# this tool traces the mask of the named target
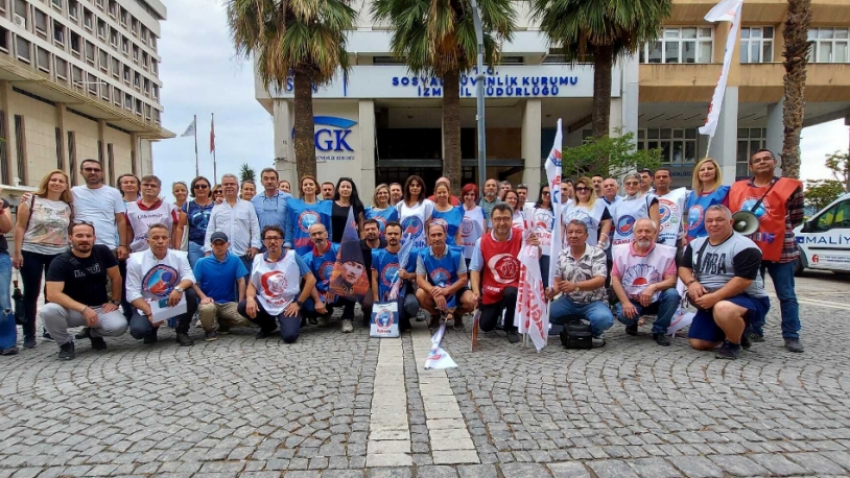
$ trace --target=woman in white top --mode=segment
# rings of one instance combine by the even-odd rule
[[[17,224],[15,228],[13,266],[19,270],[22,277],[25,314],[25,322],[23,326],[24,340],[24,348],[34,348],[36,344],[35,334],[36,326],[37,305],[42,286],[42,275],[46,273],[53,259],[59,254],[68,251],[68,229],[72,216],[72,198],[67,174],[60,170],[54,170],[47,174],[42,180],[37,191],[33,194],[30,200],[19,205],[17,215]]]
[[[468,268],[474,251],[476,241],[481,238],[486,230],[487,219],[483,209],[477,205],[479,192],[477,185],[470,183],[463,186],[461,195],[463,203],[462,205],[464,214],[461,226],[461,244],[464,249],[464,255]]]
[[[399,221],[402,226],[402,245],[409,240],[414,240],[413,248],[421,248],[427,246],[426,234],[427,226],[431,220],[435,204],[427,198],[424,180],[419,175],[411,175],[406,179],[403,191],[403,199],[396,205],[399,215]]]
[[[566,239],[565,225],[574,220],[579,220],[587,224],[588,234],[587,244],[593,246],[600,245],[604,250],[610,241],[611,215],[604,201],[597,199],[590,177],[581,177],[575,183],[574,190],[575,198],[564,206],[563,215],[562,238]]]
[[[177,181],[172,184],[172,193],[175,199],[173,204],[179,212],[182,210],[187,201],[189,193],[187,184],[182,181]],[[184,233],[182,238],[180,250],[187,251],[188,245],[188,228],[184,228]]]
[[[544,284],[544,288],[548,288],[548,272],[550,263],[551,243],[553,233],[556,221],[551,199],[550,189],[548,185],[543,185],[540,189],[537,201],[534,207],[534,221],[535,231],[540,241],[541,255],[539,262],[542,276]]]
[[[640,185],[641,179],[638,173],[629,173],[624,180],[624,187],[626,194],[621,200],[611,205],[610,210],[614,228],[613,245],[633,242],[634,238],[633,231],[635,222],[639,219],[650,218],[660,230],[660,217],[658,200],[654,194],[648,193],[641,197]]]
[[[510,190],[505,193],[504,202],[508,204],[513,211],[513,220],[512,225],[513,227],[523,229],[524,227],[524,217],[522,211],[522,206],[519,202],[519,197],[517,192],[513,190]]]

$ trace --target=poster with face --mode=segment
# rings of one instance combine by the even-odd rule
[[[365,264],[359,241],[344,241],[340,246],[339,254],[333,268],[330,284],[330,289],[335,295],[356,300],[361,301],[368,291],[370,286]]]

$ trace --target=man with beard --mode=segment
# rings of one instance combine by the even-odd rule
[[[151,306],[153,302],[165,303],[170,308],[185,300],[187,312],[177,316],[176,341],[182,346],[190,346],[195,343],[188,335],[191,320],[197,309],[197,296],[193,287],[195,280],[186,252],[169,249],[171,242],[171,235],[166,224],[153,224],[148,229],[148,250],[132,254],[127,265],[127,300],[137,309],[130,320],[130,334],[136,339],[143,339],[145,344],[153,344],[157,342],[157,332],[163,322],[155,322]]]
[[[441,313],[445,313],[447,321],[452,320],[454,330],[463,330],[463,315],[474,310],[473,294],[467,286],[467,270],[462,251],[449,248],[446,243],[446,230],[441,224],[431,223],[427,230],[430,246],[421,251],[417,258],[417,283],[419,287],[415,294],[419,305],[430,313],[431,317],[429,328],[436,329],[440,324]]]
[[[96,244],[95,227],[88,223],[78,222],[72,225],[70,233],[71,250],[54,257],[46,276],[46,299],[48,303],[39,309],[40,320],[60,348],[59,360],[71,360],[75,358],[74,342],[67,329],[86,325],[93,351],[107,348],[103,337],[116,337],[122,335],[127,327],[127,320],[119,309],[120,300],[108,301],[106,292],[107,276],[111,279],[112,297],[120,297],[122,285],[117,259],[106,245]]]
[[[329,299],[328,291],[334,265],[337,259],[340,245],[329,242],[327,230],[322,223],[316,223],[309,227],[310,237],[314,247],[312,251],[302,256],[303,261],[307,264],[316,280],[315,286],[310,294],[310,298],[306,300],[301,313],[313,323],[317,322],[317,316],[321,321],[320,325],[326,326],[334,308],[343,306],[342,321],[343,332],[349,332],[354,329],[351,325],[354,315],[354,302],[345,298],[331,295]]]
[[[390,205],[394,206],[400,202],[403,198],[403,191],[401,183],[394,182],[389,185],[390,195]]]
[[[496,328],[503,311],[505,312],[504,326],[509,342],[516,343],[520,341],[514,321],[521,264],[517,258],[522,246],[522,231],[517,228],[512,228],[513,212],[508,204],[503,203],[494,205],[491,218],[493,229],[476,242],[470,265],[470,283],[473,295],[472,299],[474,304],[481,302],[480,329],[486,333]],[[539,247],[539,240],[535,234],[530,234],[526,242]]]
[[[598,175],[593,175],[591,179],[594,190],[595,190],[596,196],[601,198],[603,196],[603,192],[602,187],[604,180],[603,176],[596,174]]]
[[[264,188],[263,192],[254,196],[250,201],[258,218],[259,228],[261,230],[270,225],[277,225],[286,231],[288,218],[289,218],[287,200],[292,195],[280,189],[280,184],[277,170],[270,168],[264,168],[261,172],[261,182]],[[283,245],[286,248],[292,248],[291,239]]]
[[[390,302],[390,295],[394,288],[398,290],[399,310],[399,325],[401,331],[410,329],[410,318],[417,316],[419,309],[419,304],[413,290],[407,290],[407,284],[411,283],[416,280],[416,274],[408,272],[400,266],[398,255],[401,249],[401,242],[402,228],[400,222],[392,221],[385,226],[386,247],[372,251],[372,296],[375,303],[383,303]],[[411,252],[408,261],[415,262],[417,256]]]
[[[483,211],[485,220],[490,218],[494,207],[502,201],[498,198],[499,186],[497,180],[491,178],[486,181],[484,187],[484,194],[479,201],[479,205]]]
[[[586,319],[590,322],[593,348],[606,345],[602,334],[613,325],[613,316],[608,306],[605,284],[607,271],[605,251],[597,247],[587,245],[588,232],[586,223],[578,220],[572,220],[567,224],[566,236],[569,247],[562,250],[558,259],[554,286],[546,290],[550,301],[560,292],[563,296],[551,304],[551,324],[564,325],[570,320],[576,318]]]
[[[613,251],[612,287],[619,300],[616,307],[618,320],[626,326],[626,334],[636,336],[640,325],[644,324],[646,314],[658,314],[652,329],[652,336],[658,345],[669,346],[670,341],[666,334],[672,318],[679,306],[681,299],[675,287],[678,276],[676,266],[676,247],[656,243],[657,229],[654,222],[647,218],[641,218],[634,225],[635,242],[614,246]]]
[[[280,326],[280,335],[284,343],[294,343],[300,335],[301,321],[301,309],[315,287],[316,280],[306,263],[292,250],[284,251],[283,246],[285,235],[281,227],[273,225],[265,228],[262,234],[266,252],[255,256],[245,300],[239,303],[238,308],[239,313],[259,326],[261,330],[256,334],[256,339],[264,339],[273,335],[276,329]]]
[[[379,225],[376,219],[369,219],[363,222],[363,230],[364,238],[360,242],[363,260],[363,268],[369,280],[370,288],[372,283],[372,255],[373,251],[384,248],[388,245],[385,238],[381,238]],[[365,325],[369,325],[371,317],[373,293],[371,291],[364,296],[361,306],[363,313],[363,321]]]
[[[327,200],[333,200],[335,192],[335,187],[334,183],[330,182],[324,182],[321,186],[322,199]]]

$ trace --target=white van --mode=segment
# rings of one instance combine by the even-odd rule
[[[813,269],[828,270],[838,273],[850,273],[850,192],[843,195],[795,229],[797,244],[801,251],[797,264],[796,272],[800,273],[807,268]]]

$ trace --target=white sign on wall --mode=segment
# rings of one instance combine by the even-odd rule
[[[588,65],[537,65],[531,66],[509,65],[486,71],[484,79],[485,95],[492,98],[523,98],[528,97],[547,98],[593,97],[593,67]],[[359,99],[392,98],[416,98],[443,97],[444,83],[440,78],[412,75],[405,65],[359,65],[353,66],[345,82],[339,72],[331,84],[314,88],[313,97],[322,99],[343,98]],[[475,71],[467,75],[462,75],[460,79],[460,97],[476,98],[477,82]],[[290,98],[295,94],[291,77],[282,89],[270,91],[273,97]],[[620,97],[620,80],[619,69],[614,68],[612,78],[612,96]]]

